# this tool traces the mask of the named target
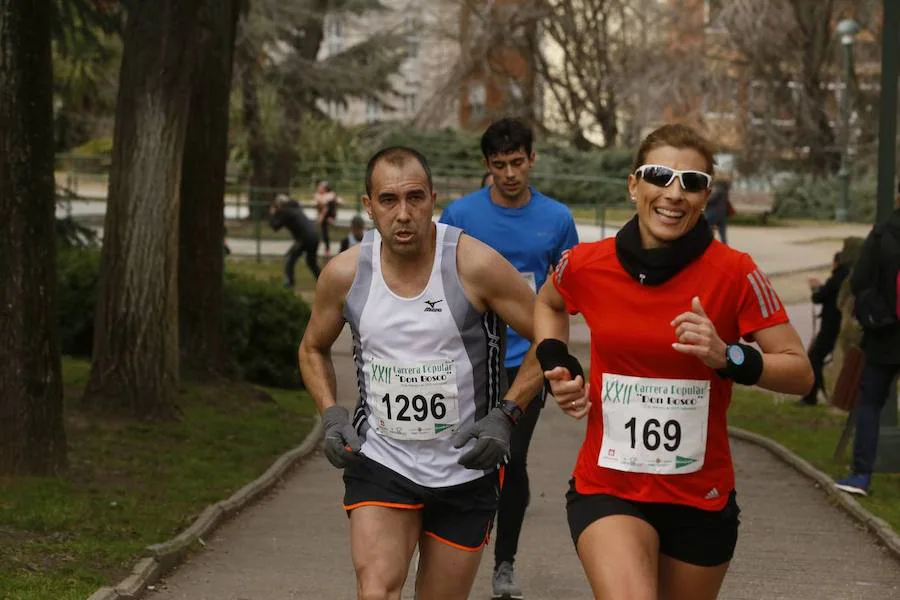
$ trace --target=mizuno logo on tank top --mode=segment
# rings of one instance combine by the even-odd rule
[[[426,300],[425,302],[426,306],[423,312],[442,312],[442,309],[436,306],[444,300],[440,299],[442,300]]]

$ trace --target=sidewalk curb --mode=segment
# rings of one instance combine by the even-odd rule
[[[145,548],[145,555],[134,567],[131,574],[113,587],[103,587],[94,592],[87,600],[137,600],[145,594],[147,587],[159,580],[162,575],[178,564],[196,543],[205,544],[202,538],[207,536],[226,520],[261,497],[278,483],[287,471],[314,451],[321,439],[323,428],[320,416],[316,414],[314,426],[300,445],[286,452],[275,461],[264,474],[234,493],[227,499],[208,506],[191,526],[172,539]]]
[[[790,466],[814,482],[842,509],[876,535],[887,549],[893,554],[895,559],[900,560],[900,537],[887,522],[869,512],[857,501],[849,495],[839,490],[835,486],[832,478],[780,444],[766,437],[736,427],[728,426],[729,436],[764,448]]]

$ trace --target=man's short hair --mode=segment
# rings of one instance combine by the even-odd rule
[[[531,129],[521,120],[513,118],[505,118],[491,124],[481,137],[481,148],[484,158],[489,160],[491,156],[506,154],[521,150],[530,156],[533,149],[533,134]]]
[[[426,175],[429,191],[433,190],[432,174],[426,158],[423,154],[412,148],[404,146],[390,146],[382,149],[375,153],[369,160],[366,168],[365,181],[365,187],[366,195],[371,197],[373,171],[379,162],[385,161],[395,166],[400,167],[406,163],[410,159],[416,160],[424,170]]]

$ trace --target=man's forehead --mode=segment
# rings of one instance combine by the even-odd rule
[[[384,161],[377,164],[373,172],[372,178],[373,188],[378,194],[388,191],[408,190],[418,187],[424,189],[428,188],[427,176],[423,168],[414,160],[409,160],[401,164]]]
[[[510,152],[494,154],[489,157],[489,161],[494,162],[494,161],[507,162],[515,160],[528,158],[528,154],[523,147]]]

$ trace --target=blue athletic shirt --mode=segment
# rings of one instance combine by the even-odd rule
[[[539,290],[545,281],[548,273],[558,262],[563,251],[578,244],[578,237],[573,217],[565,205],[531,188],[531,199],[525,206],[518,208],[508,208],[497,205],[490,198],[490,188],[486,187],[452,202],[443,212],[439,222],[461,228],[468,234],[492,247],[502,255],[533,284],[535,291]],[[509,328],[508,333],[505,366],[511,368],[520,366],[531,344]]]

